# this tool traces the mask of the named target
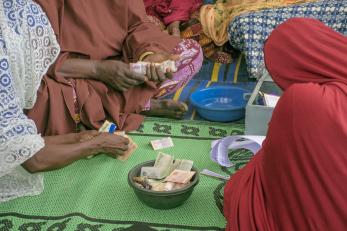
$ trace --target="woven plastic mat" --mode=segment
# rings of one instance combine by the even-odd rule
[[[225,182],[201,175],[200,181],[190,198],[180,207],[168,210],[159,210],[148,207],[139,201],[127,182],[128,171],[134,166],[142,162],[155,159],[157,152],[153,150],[149,144],[151,140],[169,136],[173,138],[175,147],[163,150],[163,152],[174,155],[175,158],[190,159],[194,161],[194,165],[200,170],[205,168],[223,174],[230,174],[239,168],[250,159],[249,153],[241,151],[231,154],[230,158],[236,163],[233,168],[223,169],[211,161],[209,154],[211,141],[224,136],[243,133],[243,122],[228,124],[222,124],[197,121],[180,121],[153,119],[148,119],[138,131],[129,134],[138,145],[138,149],[126,163],[112,159],[104,155],[100,155],[93,158],[78,161],[71,165],[60,170],[44,173],[45,189],[41,195],[37,196],[20,198],[15,200],[0,204],[0,230],[52,230],[56,231],[65,230],[111,231],[126,230],[224,230],[225,220],[222,213],[223,189]]]

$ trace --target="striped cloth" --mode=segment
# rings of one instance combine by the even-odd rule
[[[217,86],[236,86],[251,90],[254,88],[255,84],[254,79],[250,79],[248,74],[245,60],[243,55],[239,55],[232,64],[222,64],[209,61],[205,59],[202,67],[199,73],[185,86],[179,89],[174,93],[163,97],[166,99],[172,99],[180,101],[187,103],[188,107],[188,112],[185,116],[184,120],[203,120],[195,111],[189,100],[190,95],[195,91],[208,87]]]

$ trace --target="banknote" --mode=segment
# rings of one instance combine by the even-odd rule
[[[146,176],[151,179],[162,179],[168,176],[170,173],[172,169],[173,161],[173,156],[163,153],[159,153],[157,156],[154,166],[150,167],[142,167],[141,170],[140,176]]]
[[[153,149],[155,150],[159,150],[171,147],[174,147],[173,141],[172,141],[171,137],[167,137],[165,138],[164,138],[156,140],[150,141],[151,144]]]
[[[193,165],[193,161],[189,160],[180,159],[176,159],[173,165],[173,170],[177,169],[179,170],[190,171],[192,169]]]
[[[112,133],[117,135],[122,136],[128,139],[129,140],[128,149],[128,150],[123,153],[123,155],[116,156],[118,157],[116,158],[122,161],[126,161],[136,150],[138,146],[137,145],[130,137],[126,135],[124,131],[116,131],[117,127],[116,124],[113,123],[107,120],[105,120],[105,121],[98,131],[101,132],[105,132]],[[93,155],[89,156],[86,158],[89,159],[93,157]]]
[[[175,64],[175,61],[171,60],[167,60],[161,63],[154,63],[155,66],[159,67],[161,71],[165,73],[168,72],[176,72],[177,70],[177,68]],[[128,64],[130,65],[130,70],[131,70],[139,74],[141,74],[145,75],[147,66],[151,65],[151,63],[149,62],[145,62],[139,61],[141,62],[132,63]]]
[[[187,171],[179,170],[175,169],[168,177],[166,177],[165,181],[177,183],[185,184],[189,182],[195,174],[195,172],[193,171]]]
[[[105,121],[101,127],[100,127],[98,131],[101,132],[106,132],[113,133],[115,132],[117,128],[116,124],[113,123],[107,120],[105,120]]]

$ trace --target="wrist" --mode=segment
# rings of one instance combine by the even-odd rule
[[[81,152],[83,156],[83,157],[87,157],[95,155],[99,153],[99,146],[95,141],[94,139],[90,139],[80,143]]]
[[[93,60],[91,66],[91,73],[90,78],[93,79],[98,80],[98,79],[103,68],[103,61],[99,60]]]

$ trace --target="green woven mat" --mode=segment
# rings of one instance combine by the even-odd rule
[[[88,231],[109,230],[115,231],[126,230],[224,230],[225,220],[222,214],[223,188],[224,182],[201,175],[200,181],[190,198],[180,207],[169,210],[159,210],[150,208],[140,202],[127,183],[127,173],[135,165],[144,161],[155,159],[157,153],[149,146],[149,141],[159,137],[172,136],[175,146],[163,151],[179,158],[192,159],[195,165],[201,170],[206,168],[222,174],[231,173],[248,161],[249,157],[247,152],[241,151],[231,154],[230,158],[236,163],[236,167],[224,170],[210,160],[209,153],[211,140],[233,134],[241,134],[243,130],[243,123],[225,124],[220,124],[197,121],[183,121],[157,120],[148,119],[138,131],[131,133],[133,140],[140,146],[127,162],[121,162],[110,158],[102,154],[89,160],[81,160],[63,169],[45,173],[45,191],[39,196],[21,198],[8,202],[0,204],[0,230],[30,230],[34,231],[45,230],[59,231],[64,230]]]

